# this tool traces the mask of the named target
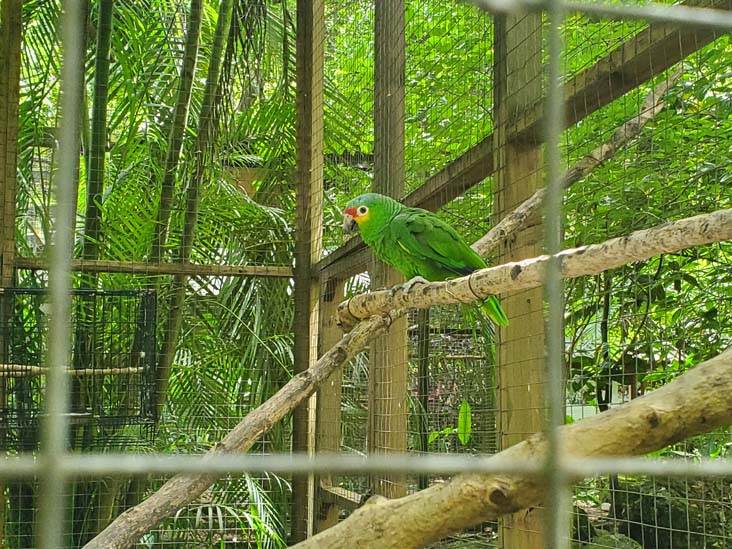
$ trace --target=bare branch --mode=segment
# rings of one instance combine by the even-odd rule
[[[544,280],[546,266],[552,257],[544,255],[538,257],[480,270],[467,276],[443,282],[413,285],[407,293],[401,287],[357,295],[341,303],[338,308],[339,324],[346,329],[359,320],[405,307],[424,308],[438,304],[469,303],[483,299],[487,296],[541,286]],[[732,208],[663,224],[650,229],[642,230],[598,244],[563,251],[556,255],[561,264],[563,278],[574,278],[585,275],[592,275],[627,264],[647,259],[658,254],[674,252],[691,247],[732,239]]]
[[[344,521],[295,546],[300,549],[329,549],[357,547],[361,549],[404,549],[417,548],[473,525],[541,503],[545,492],[545,482],[542,478],[519,475],[489,475],[467,474],[457,476],[447,483],[437,484],[420,492],[398,499],[373,498]],[[732,405],[728,396],[732,390],[732,349],[699,365],[670,383],[644,396],[600,414],[560,428],[560,443],[569,457],[642,455],[692,436],[708,432],[718,427],[732,423]],[[538,434],[488,459],[502,463],[542,460],[546,454],[545,435]]]

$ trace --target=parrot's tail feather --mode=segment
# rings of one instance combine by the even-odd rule
[[[481,303],[481,308],[485,314],[496,324],[504,327],[508,325],[509,321],[505,313],[501,307],[498,298],[494,296],[490,296]]]

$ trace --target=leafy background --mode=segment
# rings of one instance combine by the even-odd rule
[[[205,264],[292,265],[294,252],[295,84],[295,1],[239,0],[215,105],[219,131],[208,147],[192,261]],[[566,289],[566,352],[570,420],[631,397],[630,385],[650,390],[728,346],[732,333],[730,246],[724,243],[668,255],[568,283]],[[670,220],[730,206],[732,44],[726,34],[681,63],[681,76],[667,93],[665,110],[611,160],[572,187],[565,199],[565,246],[595,243]],[[206,451],[251,408],[266,399],[292,375],[292,282],[286,278],[192,278],[186,288],[182,324],[163,416],[131,451],[183,453]],[[100,247],[100,259],[147,261],[153,235],[189,14],[187,1],[118,0],[114,6],[106,156]],[[411,0],[407,1],[406,119],[406,192],[413,189],[490,133],[492,126],[492,25],[490,17],[463,3]],[[324,247],[328,254],[344,242],[338,228],[342,204],[370,187],[373,168],[373,4],[362,0],[326,5]],[[432,314],[430,344],[434,379],[427,400],[411,392],[410,445],[422,451],[495,452],[495,383],[489,358],[491,332],[470,325],[458,310],[440,309]],[[17,211],[17,247],[19,255],[42,257],[53,230],[51,222],[55,129],[58,124],[60,53],[57,29],[61,3],[54,0],[28,0],[24,3]],[[287,534],[289,479],[265,475],[221,480],[200,499],[142,540],[143,545],[243,543],[280,547]],[[164,259],[175,259],[180,242],[206,80],[220,3],[204,0],[200,46]],[[643,26],[637,22],[613,23],[572,15],[563,24],[566,77],[589,66]],[[573,165],[637,112],[651,86],[670,75],[663,74],[568,129],[562,137],[566,166]],[[367,356],[351,362],[344,374],[343,445],[347,451],[365,451]],[[87,56],[77,217],[77,251],[82,247],[94,77],[98,4],[92,1],[87,30]],[[492,177],[439,211],[471,241],[481,237],[492,223]],[[639,523],[633,514],[658,503],[658,487],[636,478],[624,480],[627,503],[615,524]],[[152,491],[163,479],[112,487],[109,479],[84,488],[92,505],[111,492],[118,494],[117,511],[139,490]],[[728,433],[717,433],[668,450],[667,455],[724,456],[729,446]],[[730,497],[709,484],[697,489],[691,484],[677,492],[674,500],[728,506]],[[147,289],[154,278],[141,275],[103,274],[94,281],[96,289]],[[618,490],[617,479],[593,479],[578,490],[578,501],[599,505]],[[255,452],[288,451],[290,426],[285,422],[262,439]],[[157,280],[159,342],[170,314],[168,278]],[[731,525],[720,519],[702,540],[686,538],[686,543],[728,543]],[[78,517],[72,544],[87,538],[104,523],[102,518]],[[17,286],[43,287],[47,281],[41,271],[21,271]],[[7,529],[8,547],[22,546],[27,539],[21,527]],[[419,447],[420,417],[428,422],[429,445]],[[344,486],[363,489],[364,478],[343,478]],[[365,277],[348,282],[350,293],[364,289]],[[465,436],[467,413],[472,421],[470,436]],[[489,544],[491,530],[477,532]]]

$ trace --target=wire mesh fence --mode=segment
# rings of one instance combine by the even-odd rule
[[[542,216],[535,213],[488,251],[494,265],[606,240],[669,221],[729,207],[730,5],[724,0],[681,5],[542,2],[393,2],[133,2],[3,2],[2,25],[22,14],[16,189],[1,181],[6,211],[13,220],[2,232],[3,275],[0,314],[0,406],[6,463],[0,464],[2,533],[6,547],[70,547],[88,544],[122,512],[158,495],[176,471],[208,474],[211,482],[131,541],[141,547],[279,547],[335,525],[380,493],[395,498],[448,483],[456,472],[536,470],[537,464],[492,464],[483,460],[539,432],[548,433],[547,502],[494,521],[479,521],[438,547],[730,547],[729,428],[723,428],[668,446],[648,461],[577,463],[562,455],[555,427],[581,421],[649,394],[730,346],[729,245],[720,243],[664,254],[561,284],[559,263],[549,264],[545,286],[501,293],[510,324],[500,328],[483,318],[475,306],[445,305],[410,311],[321,383],[317,397],[284,422],[273,421],[249,443],[249,456],[215,456],[203,462],[184,459],[221,447],[222,438],[341,339],[337,306],[343,299],[402,280],[339,231],[346,202],[373,189],[435,212],[473,243],[543,187],[550,188]]]

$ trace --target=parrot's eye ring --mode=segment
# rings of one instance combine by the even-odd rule
[[[361,216],[366,215],[368,212],[368,207],[364,206],[360,206],[357,211],[358,215]]]

